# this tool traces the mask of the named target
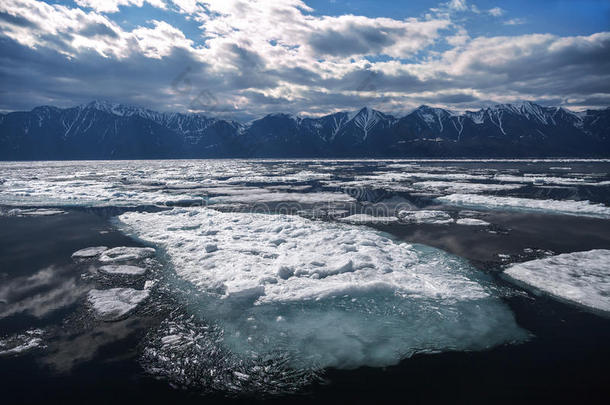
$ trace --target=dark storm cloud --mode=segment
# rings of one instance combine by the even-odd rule
[[[3,21],[15,26],[24,27],[36,28],[37,24],[31,21],[26,18],[20,16],[16,16],[5,12],[0,12],[0,21]]]
[[[342,56],[342,57],[361,54],[376,54],[383,50],[383,48],[391,45],[396,42],[396,37],[399,33],[398,30],[392,30],[395,35],[390,35],[390,32],[381,30],[377,27],[367,26],[359,26],[351,23],[347,28],[341,31],[330,29],[321,32],[317,32],[312,35],[309,43],[316,52],[322,55]]]
[[[0,39],[0,67],[2,87],[5,92],[0,101],[0,109],[10,110],[17,109],[29,109],[38,104],[53,104],[61,106],[69,106],[97,99],[141,105],[166,111],[169,103],[178,107],[188,105],[197,94],[197,90],[210,87],[210,83],[202,80],[201,72],[205,72],[205,67],[189,53],[180,49],[175,49],[170,57],[159,60],[147,58],[143,56],[135,56],[120,63],[113,59],[103,57],[94,51],[80,53],[79,58],[69,58],[55,51],[45,48],[35,50],[20,45],[8,39]],[[172,81],[189,66],[198,66],[199,70],[192,74],[192,89],[187,92],[177,92],[172,89]]]
[[[471,94],[461,94],[439,94],[432,97],[421,97],[422,101],[427,103],[442,104],[458,105],[466,103],[471,103],[476,102],[481,100]]]
[[[117,32],[111,27],[105,24],[97,23],[87,25],[84,29],[80,30],[80,34],[87,37],[100,36],[106,36],[112,38],[118,38],[119,36]]]

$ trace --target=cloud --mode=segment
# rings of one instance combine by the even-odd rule
[[[447,7],[453,10],[460,11],[464,11],[468,10],[468,8],[466,0],[452,0],[446,3]]]
[[[499,7],[495,7],[488,10],[488,13],[493,16],[496,17],[502,16],[505,12],[506,11]]]
[[[443,20],[421,21],[415,20],[399,21],[387,19],[371,19],[364,17],[345,16],[336,18],[326,18],[317,22],[315,28],[306,33],[303,38],[305,42],[310,48],[312,55],[320,57],[346,57],[383,54],[398,58],[408,57],[432,44],[439,36],[439,31],[448,27],[450,22]]]
[[[163,0],[74,0],[80,6],[90,8],[101,13],[114,13],[119,11],[119,6],[133,6],[142,7],[145,2],[157,8],[165,9],[166,6]]]
[[[445,2],[442,11],[417,18],[375,18],[351,15],[326,16],[316,13],[302,0],[206,0],[202,1],[176,0],[163,3],[170,18],[158,18],[129,28],[113,19],[116,15],[93,6],[88,10],[31,0],[4,0],[0,5],[0,110],[24,109],[43,104],[68,106],[96,99],[136,104],[163,111],[195,111],[242,120],[280,111],[314,115],[369,106],[398,114],[424,103],[457,108],[475,107],[487,101],[546,100],[564,100],[569,105],[607,99],[610,94],[609,32],[586,36],[559,36],[544,34],[509,36],[472,36],[464,25],[464,19],[479,18],[466,1]],[[200,32],[184,31],[178,22],[181,17],[197,24]],[[132,1],[129,5],[140,6],[144,1]],[[120,8],[126,1],[110,2]]]
[[[522,18],[514,18],[512,19],[507,20],[502,24],[511,26],[512,25],[521,25],[526,23],[526,20]]]
[[[86,53],[92,50],[105,57],[124,59],[135,53],[141,53],[153,58],[157,58],[167,55],[172,48],[191,46],[192,41],[188,40],[179,30],[162,21],[151,21],[152,28],[140,27],[130,32],[124,30],[116,23],[105,16],[92,12],[86,12],[78,8],[70,8],[60,5],[52,5],[34,0],[4,0],[0,6],[0,13],[6,17],[0,19],[0,33],[27,47],[34,48],[47,47],[72,58],[77,57],[79,53]]]

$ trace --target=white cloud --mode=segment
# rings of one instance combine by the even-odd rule
[[[20,21],[27,21],[27,24],[4,20],[0,20],[0,33],[28,47],[49,47],[70,57],[77,57],[78,53],[92,50],[105,57],[124,59],[135,53],[140,53],[152,58],[157,58],[168,55],[173,48],[189,48],[192,43],[177,29],[164,22],[150,21],[154,28],[139,27],[132,31],[125,31],[117,24],[104,15],[93,12],[86,12],[78,8],[70,8],[60,5],[52,5],[34,0],[4,0],[0,6],[0,11],[8,14]]]
[[[180,12],[188,14],[194,14],[195,12],[203,10],[198,3],[200,2],[197,0],[171,0],[177,7]]]
[[[142,7],[145,2],[153,6],[158,8],[165,9],[167,4],[162,0],[74,0],[79,6],[86,7],[90,8],[98,12],[105,13],[113,13],[118,12],[120,6],[133,6]]]
[[[150,58],[161,58],[170,55],[174,48],[179,48],[190,49],[193,43],[191,40],[187,39],[181,31],[163,21],[152,21],[154,28],[149,28],[141,27],[134,30],[131,34],[136,41],[142,54]]]
[[[123,102],[132,102],[163,110],[189,109],[198,93],[204,90],[213,94],[222,106],[212,113],[243,112],[256,116],[275,111],[317,114],[369,105],[392,112],[414,107],[423,102],[441,106],[477,105],[490,100],[555,99],[586,100],[591,93],[601,101],[608,92],[601,83],[608,83],[610,40],[607,33],[581,37],[560,37],[552,35],[530,35],[472,38],[459,17],[443,12],[423,18],[373,18],[351,15],[327,16],[315,14],[302,0],[202,0],[174,0],[169,8],[198,23],[202,35],[189,37],[176,26],[160,20],[150,21],[131,30],[125,29],[111,19],[112,15],[31,0],[5,0],[0,3],[0,10],[11,18],[0,18],[0,36],[8,37],[32,52],[46,55],[53,61],[39,66],[30,59],[24,64],[46,80],[32,80],[31,89],[18,71],[0,67],[20,84],[7,90],[5,100],[32,99],[32,94],[45,101],[48,94],[66,98],[98,98],[102,95]],[[172,87],[172,81],[188,68],[191,91],[187,94]],[[62,72],[67,61],[49,55],[55,52],[68,56],[73,74],[67,79]],[[455,11],[473,9],[464,1],[443,3]],[[434,44],[449,45],[450,49],[441,51]],[[120,72],[108,76],[107,71]]]
[[[502,16],[505,12],[506,11],[499,7],[495,7],[488,10],[488,13],[493,16],[496,17]]]
[[[506,21],[504,21],[504,25],[521,25],[526,23],[526,20],[522,18],[514,18]]]
[[[464,11],[468,10],[468,6],[466,0],[452,0],[447,3],[446,3],[449,8],[453,10],[460,11]]]

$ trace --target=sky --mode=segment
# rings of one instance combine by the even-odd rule
[[[500,103],[511,103],[529,100],[545,105],[559,105],[576,110],[610,107],[610,0],[451,0],[447,1],[395,0],[80,0],[70,1],[4,0],[0,1],[0,111],[28,110],[41,104],[68,107],[97,100],[141,106],[160,111],[196,112],[243,121],[279,111],[308,117],[353,110],[366,106],[399,116],[423,104],[460,111]]]

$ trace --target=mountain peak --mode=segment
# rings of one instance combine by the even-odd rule
[[[391,156],[466,155],[517,156],[573,155],[607,156],[610,146],[608,120],[609,110],[592,110],[578,114],[565,114],[561,108],[541,106],[531,102],[488,106],[477,111],[453,112],[440,108],[423,105],[400,120],[366,106],[351,113],[343,112],[321,117],[294,121],[295,117],[289,114],[272,114],[249,125],[243,125],[219,119],[207,118],[199,114],[158,112],[99,100],[95,100],[75,108],[38,107],[30,112],[9,113],[0,119],[0,158],[10,159],[39,157],[52,158],[105,158],[118,156],[104,151],[119,151],[121,157],[214,157],[247,156],[289,157],[302,156]],[[33,145],[50,136],[59,147],[54,151],[34,155],[29,151],[40,150]],[[138,150],[121,151],[126,139],[130,141]],[[74,155],[63,153],[65,143],[65,150],[75,150]]]
[[[80,105],[79,107],[83,109],[95,109],[104,111],[109,110],[120,105],[104,100],[94,100],[90,102]]]
[[[361,109],[352,111],[347,113],[348,115],[348,121],[350,121],[360,116],[369,116],[379,112],[367,106],[366,106],[362,108]]]

